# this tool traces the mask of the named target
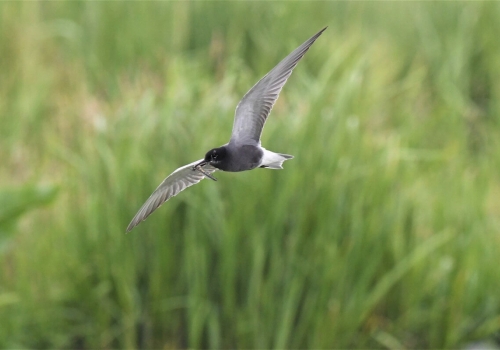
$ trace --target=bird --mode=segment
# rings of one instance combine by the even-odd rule
[[[211,174],[218,170],[229,172],[238,172],[250,170],[257,168],[282,169],[283,162],[293,158],[292,155],[277,153],[267,150],[261,146],[261,133],[273,106],[287,80],[298,63],[316,40],[328,27],[325,27],[303,43],[282,60],[247,92],[236,107],[232,132],[229,142],[219,147],[211,149],[205,154],[204,158],[191,163],[177,169],[165,179],[150,196],[132,219],[126,230],[128,232],[144,220],[165,202],[182,191],[206,178],[216,181],[218,180]]]

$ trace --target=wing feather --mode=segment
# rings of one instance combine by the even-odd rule
[[[189,187],[200,182],[205,176],[200,172],[191,168],[195,165],[203,160],[201,159],[197,161],[184,166],[176,170],[166,178],[163,181],[151,195],[139,210],[130,223],[127,228],[127,232],[131,231],[136,226],[143,221],[153,212],[166,201],[180,192]],[[216,171],[217,169],[208,164],[203,167],[204,171],[210,174]]]
[[[242,144],[251,143],[259,143],[263,127],[281,90],[297,64],[317,38],[327,29],[325,27],[301,45],[286,57],[246,93],[236,108],[233,128],[230,142]]]

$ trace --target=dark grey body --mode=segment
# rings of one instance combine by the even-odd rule
[[[211,161],[211,165],[221,170],[229,172],[239,172],[253,169],[261,165],[262,160],[264,153],[260,146],[248,145],[239,145],[230,144],[220,147],[226,149],[227,152],[223,160],[217,163]]]

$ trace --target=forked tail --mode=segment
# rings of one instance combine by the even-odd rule
[[[277,169],[283,169],[282,165],[284,161],[294,158],[293,157],[292,155],[277,153],[272,152],[264,149],[264,153],[260,167],[262,168]]]

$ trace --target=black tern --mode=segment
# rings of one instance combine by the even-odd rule
[[[127,227],[127,233],[144,220],[163,203],[185,189],[199,182],[206,177],[216,181],[212,173],[218,170],[233,172],[251,170],[257,168],[282,169],[283,162],[293,158],[293,156],[269,151],[262,147],[260,137],[267,118],[281,90],[297,64],[315,41],[327,27],[325,27],[301,45],[286,57],[250,89],[244,96],[236,108],[233,127],[230,141],[221,147],[215,148],[207,152],[204,158],[177,169],[162,182],[143,205]]]

